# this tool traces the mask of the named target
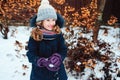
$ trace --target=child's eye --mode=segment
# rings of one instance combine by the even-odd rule
[[[49,19],[46,21],[51,21]]]
[[[56,21],[54,18],[52,21]]]

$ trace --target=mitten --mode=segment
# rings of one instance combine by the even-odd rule
[[[38,58],[37,65],[40,67],[45,67],[49,65],[47,64],[49,64],[47,59],[45,58],[40,58],[39,60]]]
[[[55,67],[59,67],[62,61],[60,54],[56,53],[55,53],[49,58],[49,62],[55,66]]]
[[[51,63],[50,62],[48,59],[44,58],[40,58],[39,60],[38,58],[37,65],[40,67],[46,67],[48,70],[53,71],[58,71],[59,69],[59,67],[56,67]]]

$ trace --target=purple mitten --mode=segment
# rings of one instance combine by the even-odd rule
[[[39,67],[44,67],[48,66],[48,60],[45,58],[42,58],[38,59],[37,63]]]
[[[62,61],[61,56],[57,53],[53,54],[49,59],[50,63],[54,65],[55,67],[59,67]]]

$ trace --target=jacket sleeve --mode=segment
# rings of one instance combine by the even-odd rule
[[[58,45],[58,52],[61,56],[62,60],[63,61],[67,55],[67,47],[65,43],[65,40],[62,34],[62,32],[59,37],[59,38],[58,42],[59,40]]]
[[[26,55],[27,55],[29,62],[37,66],[37,61],[39,58],[38,54],[37,56],[38,50],[38,45],[39,45],[38,41],[35,41],[31,36],[28,43],[28,50]]]

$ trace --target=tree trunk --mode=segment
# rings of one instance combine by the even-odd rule
[[[8,39],[8,35],[9,29],[7,25],[2,25],[4,24],[0,23],[0,31],[4,37],[2,38],[7,39]]]
[[[100,27],[100,23],[97,22],[96,27],[94,27],[93,32],[93,41],[94,43],[98,43],[98,36]]]
[[[118,23],[120,23],[120,0],[106,0],[105,6],[103,12],[102,18],[104,23],[108,23],[106,22],[110,19],[111,15],[112,15],[118,18]]]

